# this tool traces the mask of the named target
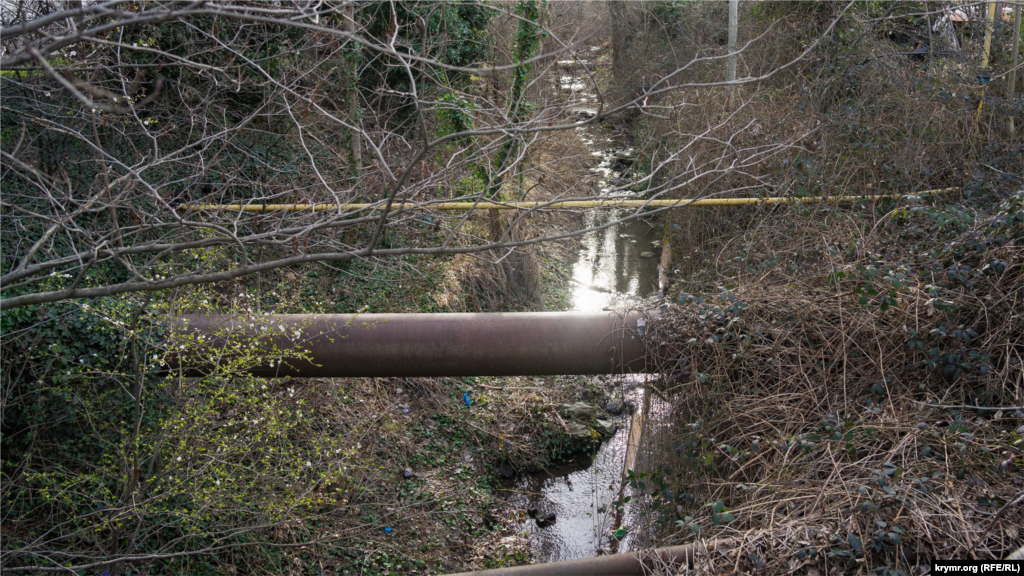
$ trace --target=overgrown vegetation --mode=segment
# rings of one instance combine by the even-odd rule
[[[735,246],[723,252],[717,275],[713,268],[690,284],[659,326],[659,339],[679,356],[668,372],[693,376],[667,384],[680,427],[657,437],[672,470],[672,498],[665,502],[681,530],[670,538],[707,537],[754,530],[760,535],[748,544],[740,563],[750,569],[772,571],[799,565],[852,569],[861,564],[882,573],[904,571],[924,558],[1004,555],[1019,546],[1020,509],[1010,505],[1020,493],[1019,469],[1024,465],[1020,371],[1021,320],[1014,310],[1021,295],[1021,251],[1024,240],[1023,197],[1016,195],[1001,201],[990,196],[957,205],[956,211],[977,207],[954,225],[937,226],[952,209],[948,206],[896,205],[871,229],[851,215],[827,207],[812,213],[797,209],[775,211],[771,227],[759,226],[736,239]],[[854,248],[835,241],[859,235],[863,242]]]
[[[500,464],[523,470],[559,460],[592,445],[569,437],[554,408],[593,392],[585,379],[403,379],[312,381],[255,379],[244,375],[246,367],[280,358],[279,350],[260,349],[260,340],[244,338],[223,354],[230,361],[204,380],[167,374],[162,362],[167,353],[204,349],[197,341],[168,342],[162,318],[169,314],[241,314],[255,319],[273,313],[510,311],[565,306],[565,280],[550,270],[570,255],[562,244],[510,254],[497,263],[468,256],[419,256],[297,266],[212,285],[17,308],[2,312],[4,382],[2,498],[5,521],[4,568],[68,566],[109,573],[298,573],[377,574],[447,572],[469,565],[498,566],[528,561],[522,538],[508,538],[515,526],[494,494]],[[467,234],[488,236],[490,220],[433,214],[408,217],[383,240],[391,247],[429,245],[456,223]],[[556,135],[545,149],[547,170],[581,171],[579,142]],[[520,223],[515,238],[542,233],[573,216],[541,215]],[[207,247],[186,254],[211,269],[230,264],[231,252]],[[532,175],[525,181],[538,200],[561,193],[562,182],[538,183]],[[369,227],[360,227],[346,240],[354,242],[373,234]],[[73,280],[57,276],[51,282],[59,287]],[[467,390],[473,396],[471,409],[462,400]]]
[[[18,521],[5,529],[7,566],[73,565],[86,570],[210,573],[266,573],[283,571],[375,574],[446,571],[470,561],[495,566],[526,559],[520,540],[501,543],[511,525],[494,493],[498,465],[543,466],[589,446],[569,437],[553,407],[590,393],[586,379],[398,379],[314,381],[256,379],[244,375],[246,367],[279,360],[284,351],[265,348],[262,339],[240,333],[221,352],[223,361],[202,356],[220,368],[203,380],[165,373],[164,354],[206,350],[195,338],[169,340],[158,319],[166,313],[239,313],[258,322],[260,312],[332,311],[338,306],[390,311],[437,309],[439,301],[472,302],[461,294],[442,293],[454,286],[411,286],[387,293],[388,285],[418,280],[408,272],[389,282],[370,271],[347,270],[361,280],[346,283],[344,296],[330,296],[316,270],[300,277],[285,271],[276,279],[216,286],[152,298],[114,298],[5,312],[4,515]],[[472,407],[463,402],[463,392],[471,394]],[[423,289],[428,302],[413,299]]]
[[[657,323],[657,341],[666,355],[659,395],[667,400],[672,427],[645,430],[650,446],[641,459],[655,545],[739,536],[741,541],[702,558],[701,571],[909,574],[929,558],[1001,558],[1021,545],[1020,470],[1024,465],[1024,382],[1020,379],[1024,324],[1019,314],[1024,236],[1020,133],[1007,133],[1007,117],[1019,115],[1019,100],[993,98],[1003,87],[978,88],[973,63],[981,45],[979,28],[956,29],[963,51],[944,46],[929,31],[942,14],[926,3],[854,5],[822,48],[794,68],[743,90],[732,109],[720,88],[671,94],[634,124],[649,157],[683,155],[646,185],[656,194],[672,180],[685,180],[730,150],[736,167],[728,176],[690,180],[682,197],[702,197],[722,188],[746,190],[745,195],[810,197],[849,194],[898,194],[892,201],[821,206],[675,211],[668,217],[678,268],[671,306]],[[741,17],[765,36],[743,57],[752,77],[764,72],[779,55],[798,48],[846,5],[823,3],[771,3],[748,7]],[[721,53],[720,38],[700,36],[701,21],[723,17],[723,5],[654,7],[654,32],[681,55]],[[686,71],[704,80],[722,74],[722,62],[709,60]],[[766,162],[754,162],[769,143],[788,138],[793,144]],[[956,194],[918,197],[913,192],[956,186]],[[1006,69],[1007,53],[995,51],[992,59]],[[1006,27],[998,28],[994,45],[1009,38]],[[932,49],[911,53],[924,40]],[[658,77],[654,61],[644,71]]]
[[[178,314],[512,311],[567,308],[565,265],[574,257],[571,237],[532,247],[518,244],[579,230],[579,213],[463,214],[383,209],[388,201],[559,199],[595,196],[586,150],[570,126],[579,111],[565,109],[559,66],[582,70],[603,105],[636,101],[599,122],[629,134],[639,151],[622,186],[653,197],[897,195],[875,203],[675,210],[662,217],[676,257],[673,287],[654,334],[666,354],[662,380],[648,394],[664,404],[667,421],[648,420],[646,447],[626,479],[651,522],[637,542],[662,545],[741,535],[743,546],[702,560],[708,571],[910,574],[910,567],[935,557],[998,557],[1021,544],[1021,470],[1024,466],[1024,324],[1020,314],[1024,209],[1020,94],[1006,94],[1008,25],[996,25],[990,84],[977,86],[981,30],[975,6],[966,24],[935,28],[948,6],[931,3],[743,3],[740,76],[758,78],[727,98],[723,87],[726,4],[701,2],[567,4],[523,2],[284,4],[291,21],[247,20],[262,3],[227,3],[164,21],[157,2],[137,2],[100,18],[144,19],[36,55],[5,46],[3,82],[3,299],[48,293],[53,302],[21,301],[3,311],[0,492],[4,570],[104,573],[355,574],[435,573],[529,562],[519,525],[494,494],[500,465],[520,471],[543,467],[591,444],[571,437],[557,404],[602,398],[605,385],[585,378],[260,380],[245,371],[286,354],[249,335],[233,342],[207,378],[183,378],[162,364],[168,353],[208,353],[201,341],[171,339],[163,319]],[[371,201],[376,211],[262,213],[186,211],[189,202],[253,204]],[[192,276],[239,270],[255,262],[273,266],[192,284]],[[67,300],[78,288],[139,287]],[[918,198],[914,193],[948,186],[958,193]],[[34,47],[47,47],[57,33],[31,36]]]

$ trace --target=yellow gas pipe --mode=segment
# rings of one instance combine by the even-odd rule
[[[859,196],[789,197],[737,198],[686,199],[664,200],[573,200],[546,202],[531,201],[527,202],[448,202],[426,203],[397,202],[391,205],[392,211],[407,210],[526,210],[605,207],[614,208],[665,208],[699,206],[733,206],[763,204],[809,204],[835,202],[873,201],[899,198],[903,195],[866,195]],[[385,207],[384,203],[321,204],[296,204],[207,204],[187,205],[182,208],[188,211],[266,212],[379,210]],[[955,187],[918,192],[914,195],[951,193],[960,189]]]

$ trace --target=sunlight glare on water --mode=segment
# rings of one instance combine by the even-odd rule
[[[631,297],[645,297],[655,290],[657,281],[658,250],[654,247],[658,237],[656,228],[641,220],[633,220],[589,233],[582,238],[577,260],[573,267],[573,311],[594,312],[613,308],[613,304],[618,300]],[[617,210],[592,211],[587,217],[588,226],[595,226],[621,217],[621,211]]]

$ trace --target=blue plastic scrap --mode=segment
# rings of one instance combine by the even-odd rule
[[[469,393],[464,391],[463,398],[467,406],[471,406],[472,405],[471,401],[469,397]]]
[[[393,528],[388,527],[384,528],[384,530],[385,533],[390,533],[394,530],[391,529]]]

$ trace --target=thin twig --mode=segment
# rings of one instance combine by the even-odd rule
[[[967,409],[983,411],[1003,411],[1024,410],[1024,406],[985,407],[984,406],[964,405],[946,405],[923,402],[914,400],[914,403],[934,408],[947,409]]]

